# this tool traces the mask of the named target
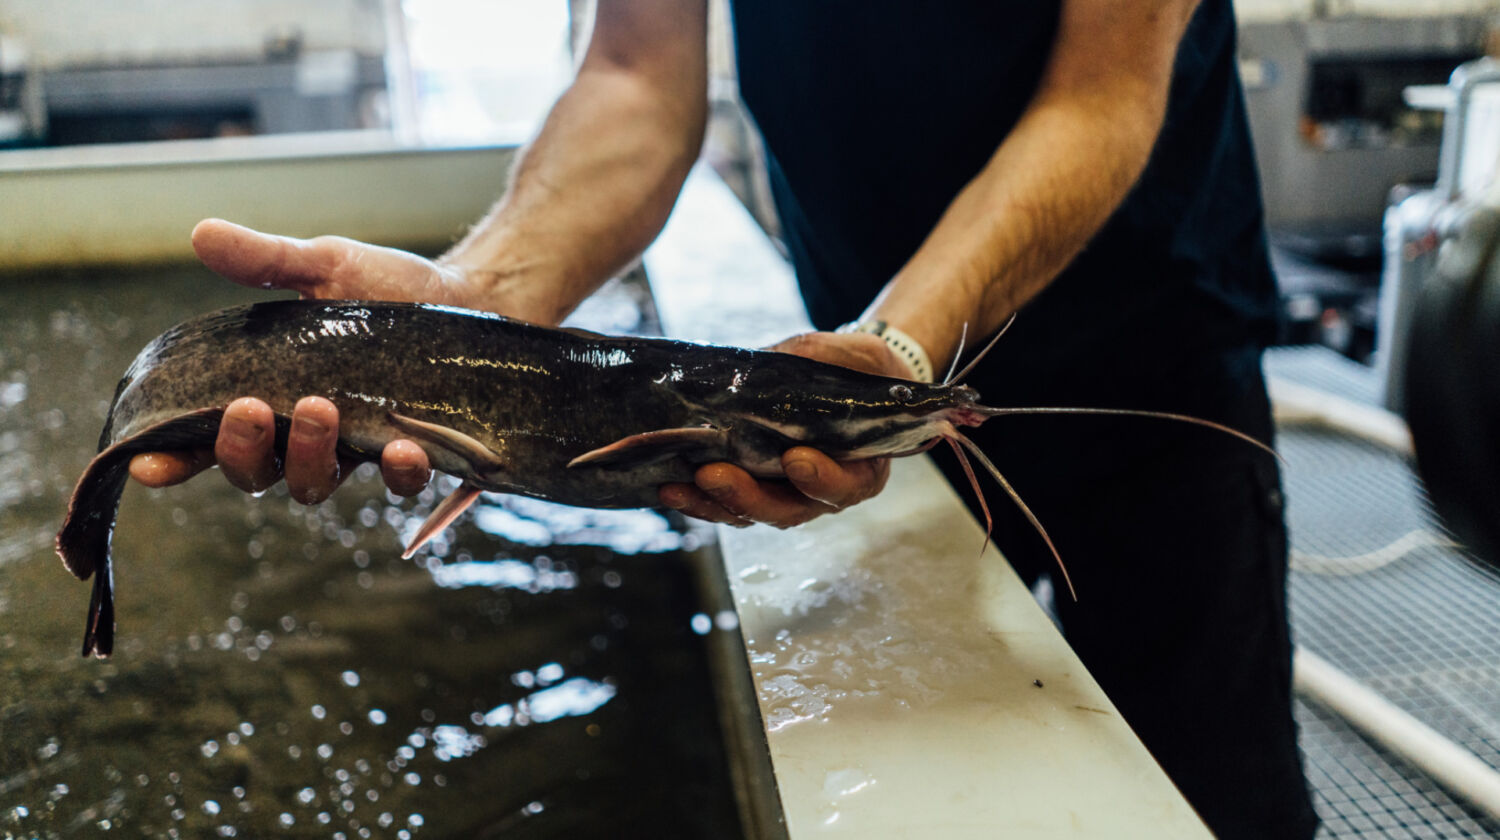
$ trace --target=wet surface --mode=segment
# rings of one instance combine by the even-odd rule
[[[492,496],[410,562],[399,560],[400,545],[436,500],[432,491],[412,501],[387,497],[371,467],[361,470],[327,503],[307,508],[290,501],[279,487],[256,499],[242,495],[213,473],[160,492],[128,487],[114,541],[120,632],[114,658],[103,662],[77,656],[90,587],[65,573],[51,545],[73,483],[91,455],[116,381],[138,348],[168,325],[218,306],[261,299],[192,268],[135,273],[0,278],[0,837],[138,836],[313,837],[589,836],[724,837],[739,834],[705,659],[705,634],[723,632],[698,607],[693,582],[693,540],[650,511],[593,512]]]

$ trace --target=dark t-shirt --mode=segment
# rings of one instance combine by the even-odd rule
[[[816,325],[826,329],[854,318],[915,251],[956,194],[979,172],[1023,112],[1039,81],[1057,30],[1058,4],[1036,0],[946,0],[936,3],[913,0],[742,0],[732,6],[742,95],[766,141],[772,189],[807,306]],[[1213,414],[1221,397],[1255,377],[1259,347],[1274,334],[1275,292],[1265,245],[1261,199],[1235,60],[1235,29],[1230,0],[1204,0],[1178,51],[1167,116],[1149,165],[1121,207],[1073,264],[1021,312],[1014,326],[971,380],[991,404],[1126,405]]]

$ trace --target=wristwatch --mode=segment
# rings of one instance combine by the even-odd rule
[[[930,358],[924,348],[909,335],[881,320],[850,322],[839,327],[836,331],[840,333],[867,333],[880,337],[908,367],[911,379],[927,383],[934,382],[933,370]]]

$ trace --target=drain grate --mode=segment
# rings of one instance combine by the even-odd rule
[[[1472,562],[1450,539],[1433,514],[1420,481],[1403,458],[1381,447],[1318,429],[1291,427],[1278,431],[1278,447],[1287,462],[1285,481],[1293,566],[1288,591],[1296,640],[1494,767],[1500,767],[1500,576]],[[1500,823],[1451,799],[1424,775],[1369,743],[1330,712],[1299,702],[1298,714],[1310,780],[1326,837],[1500,837]],[[1266,355],[1270,374],[1368,403],[1376,391],[1371,371],[1320,348],[1280,348]]]
[[[1421,773],[1379,747],[1369,743],[1333,713],[1299,700],[1295,708],[1316,809],[1322,821],[1321,838],[1487,838],[1500,836],[1500,824],[1472,814]]]

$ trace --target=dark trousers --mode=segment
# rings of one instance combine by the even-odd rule
[[[1291,707],[1290,647],[1285,595],[1287,547],[1277,464],[1271,456],[1226,435],[1158,419],[1067,418],[996,418],[972,432],[1053,536],[1079,594],[1073,602],[1045,545],[997,487],[984,487],[995,517],[994,540],[1025,580],[1050,573],[1056,585],[1056,610],[1068,641],[1155,758],[1217,836],[1224,838],[1312,838],[1317,822],[1304,781]],[[1263,384],[1257,374],[1200,412],[1269,442],[1273,430]],[[941,455],[938,463],[965,499],[974,495],[952,456]]]

